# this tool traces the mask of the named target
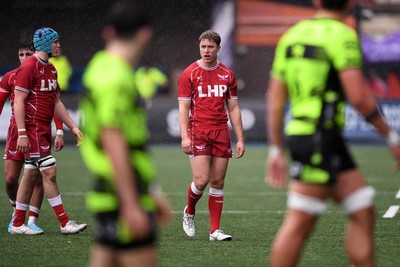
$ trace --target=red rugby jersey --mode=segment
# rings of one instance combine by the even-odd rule
[[[237,99],[237,82],[234,73],[227,67],[223,64],[219,62],[212,68],[208,68],[199,64],[198,60],[186,68],[181,75],[178,81],[178,100],[191,100],[189,120],[189,127],[197,129],[218,129],[227,127],[228,116],[226,108],[226,101],[229,99]]]
[[[8,98],[10,99],[11,108],[12,107],[13,107],[14,97],[13,88],[15,81],[15,76],[17,69],[15,69],[11,71],[6,73],[3,77],[0,83],[0,114],[1,114],[5,103]],[[13,108],[12,110],[12,116],[10,122],[13,121],[13,115],[14,117]]]
[[[15,81],[15,90],[19,90],[29,94],[25,102],[25,122],[28,124],[39,122],[44,123],[51,123],[54,114],[55,100],[60,94],[60,89],[57,80],[57,72],[54,66],[49,62],[45,62],[35,55],[33,55],[24,61],[17,71]]]

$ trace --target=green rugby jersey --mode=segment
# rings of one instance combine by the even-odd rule
[[[285,129],[287,135],[300,135],[313,134],[317,128],[332,129],[343,129],[344,122],[345,97],[338,76],[339,71],[350,68],[362,68],[362,55],[357,35],[354,30],[338,20],[323,18],[316,18],[302,21],[290,28],[282,37],[277,45],[271,76],[283,80],[288,89],[291,119]]]
[[[142,195],[148,195],[148,184],[155,179],[155,169],[151,157],[145,148],[148,138],[148,133],[145,110],[137,105],[139,96],[135,84],[133,70],[127,61],[101,50],[91,60],[83,76],[83,84],[86,90],[86,95],[79,105],[83,114],[83,125],[84,141],[81,146],[81,153],[84,161],[88,168],[98,178],[94,191],[88,194],[87,199],[88,208],[95,212],[102,212],[114,210],[118,207],[118,202],[114,192],[113,173],[111,161],[101,147],[100,133],[103,128],[116,128],[122,131],[130,149],[130,157],[133,170],[139,181],[139,188]],[[146,209],[151,209],[150,205]]]

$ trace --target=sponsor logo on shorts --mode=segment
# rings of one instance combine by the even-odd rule
[[[50,146],[48,145],[46,146],[40,146],[43,151],[48,151],[50,148]]]
[[[201,145],[199,146],[195,146],[196,149],[200,151],[204,151],[205,149],[205,145]]]
[[[13,156],[17,154],[19,152],[15,150],[16,151],[12,150],[10,150],[9,149],[8,154]]]

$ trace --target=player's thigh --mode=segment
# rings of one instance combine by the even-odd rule
[[[357,190],[362,188],[366,186],[366,184],[362,175],[362,174],[359,169],[351,169],[353,170],[348,170],[341,173],[337,176],[337,180],[335,184],[333,185],[332,190],[332,196],[334,200],[340,203],[341,202],[347,197]]]
[[[7,180],[9,179],[13,181],[18,181],[20,175],[24,162],[23,160],[11,160],[8,159],[4,160],[4,170],[5,176]]]
[[[207,184],[209,180],[210,172],[211,160],[211,156],[195,156],[190,158],[190,163],[192,171],[193,178],[196,184]]]
[[[299,235],[306,237],[314,227],[320,215],[324,213],[326,208],[326,201],[329,196],[330,189],[328,185],[322,184],[305,183],[297,180],[293,180],[290,185],[288,201],[288,210],[284,225],[285,230],[292,234]]]
[[[305,212],[293,209],[288,209],[287,214],[284,221],[283,226],[284,231],[290,236],[295,237],[293,236],[298,236],[307,237],[311,232],[315,226],[315,225],[318,220],[319,216],[314,214],[310,214]]]
[[[211,162],[210,178],[210,182],[211,186],[217,186],[217,188],[222,185],[226,175],[229,160],[228,158],[212,157]]]
[[[127,250],[120,250],[116,256],[116,261],[117,259],[118,266],[125,267],[152,267],[156,266],[157,254],[155,246],[146,246],[148,247],[143,247]]]
[[[293,180],[290,184],[290,191],[295,192],[302,195],[319,199],[324,200],[328,198],[329,196],[330,190],[330,186],[326,184],[310,183],[306,183],[301,181],[295,180]]]
[[[225,129],[214,130],[210,133],[212,140],[211,146],[211,150],[212,156],[224,158],[231,158],[232,156],[232,151],[231,138],[229,128],[223,128]]]
[[[55,182],[56,176],[56,166],[55,166],[48,167],[50,168],[40,170],[40,173],[42,177],[44,182],[47,181],[51,181]]]
[[[96,245],[93,246],[91,253],[91,257],[89,266],[92,267],[108,267],[117,266],[117,265],[114,259],[114,253],[113,249],[109,248],[109,247],[96,244]]]

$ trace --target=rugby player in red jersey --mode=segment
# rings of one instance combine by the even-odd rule
[[[13,109],[8,130],[8,131],[4,156],[4,169],[6,184],[6,191],[10,201],[11,206],[15,209],[18,186],[19,186],[18,181],[24,161],[24,157],[23,154],[17,151],[16,145],[18,137],[18,133],[15,121]],[[29,214],[28,227],[38,231],[44,231],[36,225],[36,220],[39,216],[40,209],[43,198],[43,191],[42,178],[36,180],[29,206]],[[0,116],[1,114],[5,103],[9,98],[10,100],[11,107],[13,107],[14,99],[14,86],[16,69],[6,73],[0,83]],[[33,55],[35,51],[32,40],[26,40],[18,46],[18,56],[21,64],[29,57]],[[55,115],[54,119],[57,131],[57,135],[54,142],[55,144],[55,151],[61,150],[64,145],[64,141],[62,133],[63,124]],[[7,231],[10,232],[14,217],[14,211]]]
[[[14,113],[18,131],[17,148],[19,152],[24,153],[25,161],[24,178],[20,184],[17,195],[15,218],[11,230],[11,234],[40,234],[36,231],[31,229],[24,224],[27,207],[37,175],[41,173],[43,180],[44,192],[60,223],[61,234],[71,234],[80,232],[87,228],[87,224],[78,224],[74,221],[70,220],[63,206],[56,180],[56,160],[51,154],[51,121],[55,113],[67,127],[71,130],[78,140],[78,146],[83,138],[80,131],[72,120],[60,98],[60,89],[57,82],[57,72],[54,66],[48,61],[49,57],[58,55],[60,46],[57,32],[50,28],[37,29],[34,35],[35,54],[24,62],[16,72],[15,84]]]
[[[232,236],[225,234],[220,228],[220,221],[222,212],[224,195],[223,196],[224,181],[229,160],[232,156],[231,138],[228,123],[228,116],[237,139],[235,157],[239,158],[244,155],[245,149],[241,114],[237,94],[237,83],[234,73],[217,59],[217,55],[220,49],[221,38],[218,33],[208,30],[201,34],[198,40],[201,58],[186,68],[181,75],[178,82],[179,122],[181,137],[181,143],[183,152],[189,155],[192,172],[193,180],[188,189],[187,205],[183,213],[183,228],[186,234],[192,238],[195,234],[194,218],[196,205],[207,185],[210,184],[208,199],[208,204],[210,216],[210,234],[209,239],[213,241],[231,241]]]

